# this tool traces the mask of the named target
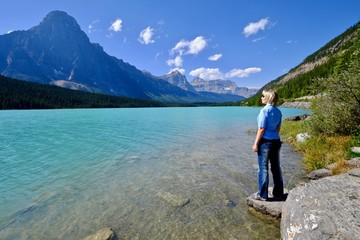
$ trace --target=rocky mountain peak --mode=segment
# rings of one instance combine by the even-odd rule
[[[160,77],[168,82],[181,88],[188,91],[195,92],[195,90],[191,84],[187,81],[186,76],[185,76],[178,71],[176,70],[175,70],[170,73],[166,75]]]
[[[34,27],[33,29],[45,28],[50,26],[61,27],[66,27],[68,31],[76,29],[77,30],[81,30],[79,25],[76,20],[65,12],[61,11],[53,11],[49,13],[48,13],[40,23],[40,24]]]
[[[175,70],[171,72],[167,75],[172,76],[177,76],[182,77],[183,75],[177,70]]]
[[[71,41],[84,41],[89,42],[87,35],[82,31],[79,25],[76,20],[65,12],[61,11],[52,11],[36,26],[30,29],[29,31],[34,33],[39,36],[46,38],[51,41],[51,40],[65,43]]]

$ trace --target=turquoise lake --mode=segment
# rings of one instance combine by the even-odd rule
[[[255,135],[248,130],[256,129],[256,118],[261,108],[229,107],[200,107],[194,108],[85,109],[61,110],[0,111],[0,239],[82,239],[105,227],[111,227],[121,239],[280,239],[279,222],[248,209],[245,199],[256,190],[257,168],[256,154],[251,151]],[[285,184],[290,189],[304,177],[300,154],[284,143],[281,152],[281,161]],[[305,113],[305,109],[281,109],[284,118]]]

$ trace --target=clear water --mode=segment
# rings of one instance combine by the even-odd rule
[[[249,135],[249,129],[256,129],[256,117],[260,108],[226,107],[198,108],[95,109],[66,110],[0,111],[0,239],[81,239],[104,227],[111,227],[121,239],[279,239],[279,223],[248,209],[245,202],[247,196],[256,191],[256,154],[250,151],[255,135]],[[290,188],[302,177],[301,156],[284,143],[281,153],[285,184]],[[300,109],[282,109],[284,117],[305,113]]]

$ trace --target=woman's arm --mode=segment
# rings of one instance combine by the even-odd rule
[[[265,130],[265,128],[258,128],[256,136],[252,149],[255,152],[259,151],[258,150],[258,145],[261,139],[264,134]]]

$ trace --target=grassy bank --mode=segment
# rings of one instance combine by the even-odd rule
[[[328,136],[321,134],[316,136],[312,136],[304,143],[300,143],[296,142],[296,134],[301,133],[308,132],[308,125],[307,121],[284,121],[281,130],[282,139],[304,154],[304,164],[308,172],[325,167],[330,164],[335,163],[335,167],[332,171],[333,175],[342,173],[348,171],[350,168],[346,161],[353,157],[360,157],[351,152],[351,146],[360,146],[360,138],[352,136]]]

